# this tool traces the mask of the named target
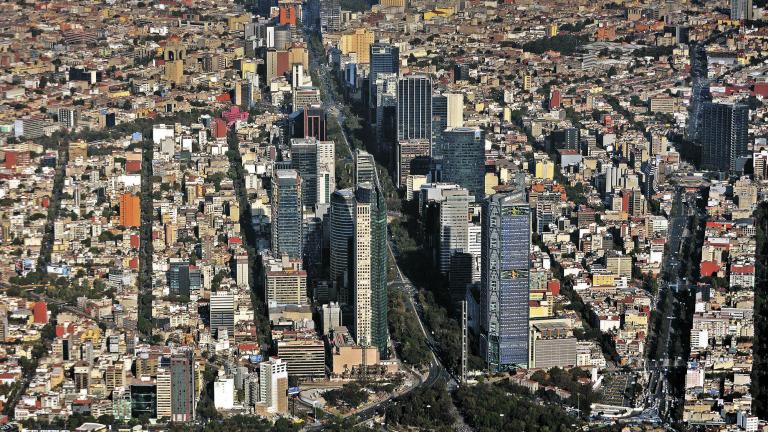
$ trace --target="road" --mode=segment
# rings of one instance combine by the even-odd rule
[[[397,278],[389,285],[407,292],[408,306],[419,318],[419,326],[432,351],[432,361],[429,367],[427,378],[414,388],[422,386],[431,386],[442,380],[446,382],[450,390],[456,388],[456,381],[444,367],[435,353],[436,343],[423,325],[420,305],[417,306],[416,291],[413,285],[403,274],[397,263]],[[344,142],[338,143],[345,147],[346,153],[351,155],[351,147],[344,127],[345,115],[340,102],[335,99],[331,74],[332,73],[321,54],[310,50],[310,69],[317,72],[316,77],[321,91],[322,107],[336,119]],[[394,397],[390,397],[349,417],[356,423],[366,422],[385,412],[389,405],[396,402]],[[321,426],[317,425],[307,429],[309,430],[319,430]],[[392,254],[391,238],[388,245]],[[352,162],[348,158],[340,162]],[[312,35],[306,34],[311,39]],[[341,153],[337,151],[337,155]]]
[[[691,212],[695,205],[691,206],[691,196],[686,195],[684,201],[682,189],[677,189],[669,218],[667,247],[665,251],[658,291],[656,298],[656,310],[663,314],[660,328],[654,329],[657,333],[658,341],[656,352],[650,353],[646,367],[649,377],[645,400],[646,409],[641,416],[650,420],[667,421],[675,404],[680,403],[674,395],[675,391],[670,387],[669,374],[671,368],[685,367],[686,359],[679,358],[670,359],[671,343],[674,333],[673,323],[675,319],[673,312],[680,307],[674,294],[678,290],[683,289],[687,281],[679,278],[679,271],[682,259],[687,259],[680,256],[684,239],[690,235],[688,228]]]

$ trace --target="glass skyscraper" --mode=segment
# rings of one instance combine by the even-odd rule
[[[382,73],[390,73],[399,74],[399,48],[385,43],[372,43],[369,48],[370,68],[369,79],[372,86],[376,81],[377,74]]]
[[[349,290],[351,286],[352,268],[352,240],[354,236],[354,230],[355,198],[353,188],[336,190],[331,196],[330,213],[330,278],[337,296],[333,298],[344,304],[349,304],[350,300]]]
[[[448,127],[448,98],[444,95],[433,95],[432,101],[433,137],[433,141],[439,140],[442,132]]]
[[[448,128],[442,133],[441,138],[433,147],[435,181],[454,183],[468,190],[475,200],[482,200],[485,195],[485,134],[483,130],[478,128],[462,127],[458,128]]]
[[[312,209],[317,202],[317,185],[318,151],[317,140],[313,138],[307,138],[303,139],[291,139],[291,156],[292,168],[297,170],[302,180],[302,205],[307,208]]]
[[[276,170],[272,179],[271,235],[272,252],[279,256],[283,254],[298,258],[302,257],[303,226],[302,195],[301,179],[297,170]]]
[[[490,371],[505,370],[516,367],[527,367],[528,355],[530,237],[531,225],[529,204],[525,200],[524,189],[510,193],[493,195],[484,202],[482,218],[481,311],[481,350]]]
[[[432,140],[432,81],[430,77],[425,75],[408,75],[399,79],[397,93],[397,135],[398,141],[414,139]]]
[[[727,104],[706,102],[703,106],[701,133],[700,137],[702,148],[702,167],[706,169],[728,172],[734,172],[738,171],[737,162],[738,158],[747,154],[749,109],[745,104]]]

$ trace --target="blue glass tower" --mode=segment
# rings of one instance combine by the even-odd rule
[[[529,260],[531,223],[529,205],[525,199],[525,192],[520,190],[512,193],[492,195],[483,204],[481,292],[481,350],[490,371],[506,370],[516,367],[528,367],[529,297]]]
[[[272,213],[271,228],[272,251],[277,255],[287,254],[291,257],[302,258],[303,229],[302,196],[301,179],[296,170],[276,170],[272,180],[272,202],[271,209]]]

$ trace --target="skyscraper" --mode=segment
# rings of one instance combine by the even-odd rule
[[[288,407],[287,399],[288,379],[287,364],[280,359],[274,357],[266,361],[259,364],[260,369],[259,378],[260,383],[259,387],[260,397],[260,402],[266,406],[266,410],[271,413],[287,413]]]
[[[279,255],[286,254],[292,257],[302,257],[302,242],[303,238],[302,231],[303,226],[302,197],[302,182],[297,170],[276,170],[272,179],[271,232],[272,250],[274,254]]]
[[[233,338],[234,334],[234,317],[235,303],[233,294],[225,291],[217,291],[211,293],[209,305],[210,319],[210,325],[211,333],[219,337],[221,330],[226,330],[229,338]]]
[[[703,122],[703,106],[706,102],[710,102],[712,98],[709,88],[708,67],[708,62],[706,50],[704,45],[699,43],[689,44],[691,83],[691,93],[689,107],[689,116],[687,128],[687,134],[690,141],[699,141],[701,131]]]
[[[526,367],[528,358],[529,297],[530,210],[529,204],[525,200],[524,190],[518,190],[512,193],[492,195],[483,204],[481,292],[481,351],[491,371],[497,371],[515,367]]]
[[[375,81],[371,83],[371,95],[372,99],[370,116],[374,123],[375,127],[376,142],[379,153],[383,155],[388,154],[389,150],[396,140],[397,134],[397,90],[399,78],[397,73],[382,73],[377,73]]]
[[[432,96],[432,120],[433,122],[432,127],[433,141],[437,141],[440,137],[441,132],[445,130],[448,126],[448,99],[445,95],[437,94]]]
[[[485,134],[483,129],[463,127],[461,128],[448,128],[443,132],[441,140],[433,145],[433,153],[437,180],[442,182],[455,183],[468,190],[475,200],[482,200],[485,194]]]
[[[387,234],[386,203],[377,179],[372,183],[359,183],[355,192],[356,197],[354,247],[354,329],[358,345],[377,347],[382,358],[387,357]]]
[[[397,105],[397,141],[413,139],[419,139],[432,140],[432,98],[432,81],[430,77],[425,75],[409,75],[400,78],[397,91],[398,96]]]
[[[292,168],[296,170],[301,177],[302,191],[301,199],[302,205],[306,208],[313,209],[317,201],[317,183],[318,153],[317,140],[313,138],[294,139],[291,139],[291,158]]]
[[[369,55],[370,63],[370,69],[369,78],[371,84],[375,83],[378,73],[391,73],[398,74],[400,62],[399,59],[399,48],[388,44],[376,42],[378,43],[370,44],[370,51]]]
[[[753,8],[752,0],[731,0],[730,5],[730,18],[734,20],[753,20],[752,6]]]
[[[389,87],[386,80],[379,82],[379,74],[387,74],[396,82],[400,67],[399,48],[383,43],[372,43],[370,47],[369,59],[370,63],[368,98],[368,106],[371,111],[369,119],[376,121],[377,129],[376,127],[378,144],[382,146],[382,134],[387,131],[382,128],[382,123],[389,118],[386,114],[391,111],[390,107],[394,108],[397,103],[390,103],[390,98],[380,97],[380,92]]]
[[[369,153],[362,150],[356,150],[354,155],[355,171],[355,184],[364,183],[372,183],[377,175],[375,158]]]
[[[740,168],[736,165],[738,158],[747,154],[749,109],[745,104],[727,104],[707,102],[703,106],[701,133],[700,137],[702,148],[702,168],[727,172],[735,172]]]
[[[448,189],[442,190],[443,200],[440,206],[439,227],[440,231],[439,240],[439,268],[442,273],[448,273],[451,268],[451,260],[454,254],[458,253],[469,252],[468,239],[469,219],[468,220],[469,209],[469,203],[472,199],[465,188],[458,189]]]
[[[194,354],[192,350],[185,350],[172,355],[170,364],[171,386],[171,419],[175,422],[189,422],[194,420],[196,416],[196,406],[197,400],[195,364]]]
[[[343,304],[349,304],[349,288],[351,288],[352,266],[352,241],[355,230],[355,198],[353,189],[341,189],[333,193],[331,197],[330,216],[330,278],[337,296],[338,301]]]
[[[317,141],[317,204],[325,204],[330,203],[330,196],[336,190],[335,157],[335,145],[334,141]]]

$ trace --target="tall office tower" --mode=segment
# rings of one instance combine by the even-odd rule
[[[430,77],[425,75],[408,75],[400,79],[398,85],[397,120],[397,127],[398,141],[412,139],[424,139],[432,141],[432,81]]]
[[[749,109],[747,105],[741,104],[725,104],[708,102],[704,104],[703,109],[700,139],[702,147],[702,168],[727,172],[736,172],[742,170],[737,164],[739,157],[747,155]]]
[[[354,236],[355,206],[355,198],[353,190],[349,188],[336,191],[331,195],[330,218],[330,277],[335,294],[330,297],[338,299],[340,304],[349,304],[352,273],[352,240]]]
[[[317,204],[329,204],[331,195],[336,189],[335,158],[335,145],[334,141],[318,141],[317,146]]]
[[[464,123],[463,117],[464,107],[464,95],[459,93],[446,93],[445,96],[447,99],[447,127],[457,128],[458,127],[463,127]]]
[[[687,128],[687,134],[690,141],[698,142],[700,138],[704,103],[712,101],[712,97],[709,89],[708,64],[706,49],[704,44],[694,43],[689,45],[691,82],[691,94],[689,104],[689,116]]]
[[[431,145],[429,140],[419,139],[410,140],[398,141],[397,152],[397,160],[395,165],[396,173],[395,178],[397,188],[401,188],[406,186],[408,175],[413,174],[411,170],[412,162],[416,159],[430,157]]]
[[[492,195],[483,204],[481,295],[481,350],[490,371],[505,370],[514,367],[527,367],[528,348],[529,312],[528,304],[529,300],[530,208],[525,199],[525,191],[519,189],[512,193]]]
[[[374,178],[378,177],[376,170],[376,163],[373,155],[363,150],[356,150],[354,155],[355,171],[355,184],[364,183],[374,183]]]
[[[393,74],[397,77],[400,71],[399,48],[388,44],[376,42],[370,45],[369,62],[370,60],[369,74],[368,104],[370,109],[376,110],[382,101],[379,101],[378,94],[380,90],[378,87],[378,78],[379,74]]]
[[[469,252],[469,204],[473,199],[469,195],[467,189],[462,188],[458,189],[448,189],[442,190],[443,200],[440,204],[439,219],[439,268],[442,273],[447,274],[451,269],[451,262],[454,254],[459,253]],[[471,276],[471,266],[469,269]]]
[[[157,418],[166,418],[170,419],[172,416],[171,402],[172,398],[171,383],[171,371],[167,368],[157,368],[156,385],[156,412]]]
[[[278,257],[271,256],[267,254],[262,255],[265,278],[264,284],[265,288],[265,299],[268,307],[273,307],[287,305],[303,305],[307,304],[307,272],[303,270],[302,260],[298,258],[292,258],[285,255]]]
[[[474,258],[471,253],[461,252],[456,252],[451,257],[449,275],[449,292],[452,304],[457,305],[462,301],[466,300],[467,286],[473,283]]]
[[[320,279],[324,238],[323,231],[323,218],[313,215],[307,215],[303,221],[303,243],[302,247],[304,268],[306,269],[308,278],[314,282]]]
[[[248,254],[240,254],[235,257],[236,282],[238,287],[249,287],[249,269]]]
[[[259,385],[260,401],[266,406],[266,410],[270,413],[287,413],[288,409],[287,395],[288,383],[287,363],[277,357],[273,357],[268,360],[259,364],[260,370],[259,375],[260,387]]]
[[[292,168],[296,170],[301,178],[302,189],[301,200],[304,208],[313,209],[317,201],[317,149],[317,140],[313,138],[307,138],[297,139],[295,138],[291,140],[290,148]]]
[[[369,55],[370,65],[369,79],[371,84],[375,83],[379,73],[388,73],[399,74],[400,71],[399,48],[389,44],[377,43],[370,44],[370,51]]]
[[[381,154],[388,154],[387,149],[391,148],[397,137],[397,89],[399,78],[397,73],[378,73],[374,82],[371,83],[372,111],[371,109],[370,117],[374,123],[377,148],[379,148]]]
[[[275,255],[287,254],[292,257],[302,257],[303,224],[302,199],[302,182],[297,170],[276,170],[272,178],[271,233],[272,250]]]
[[[435,142],[439,140],[441,132],[447,128],[448,124],[448,99],[446,95],[436,94],[432,98],[432,137]]]
[[[120,214],[120,225],[127,227],[139,227],[141,223],[140,217],[141,209],[139,196],[131,193],[125,193],[120,196],[119,202]]]
[[[752,6],[753,8],[752,0],[731,0],[730,5],[730,18],[734,20],[753,20]]]
[[[354,245],[354,329],[357,343],[362,346],[376,346],[382,359],[387,357],[387,261],[388,257],[387,244],[387,217],[386,202],[376,175],[373,182],[359,183],[355,192],[356,199]]]
[[[194,421],[196,414],[196,405],[198,397],[196,386],[196,365],[194,357],[194,352],[191,350],[185,350],[172,355],[170,363],[171,387],[171,420],[175,422],[187,422]]]
[[[449,128],[444,131],[440,142],[433,145],[433,153],[435,168],[437,172],[436,177],[442,182],[455,183],[468,190],[475,200],[482,200],[485,195],[485,134],[482,129],[462,127],[463,128]]]
[[[233,339],[234,333],[234,322],[235,300],[234,296],[231,292],[223,291],[217,291],[211,293],[209,305],[210,321],[210,329],[212,334],[218,337],[221,330],[226,330],[228,337]]]
[[[292,168],[297,170],[302,180],[302,203],[305,208],[314,209],[316,204],[329,203],[330,195],[335,189],[335,153],[333,141],[319,141],[314,138],[295,139],[291,139],[291,156]]]
[[[329,32],[341,31],[341,11],[340,0],[320,0],[320,28],[322,33]]]

